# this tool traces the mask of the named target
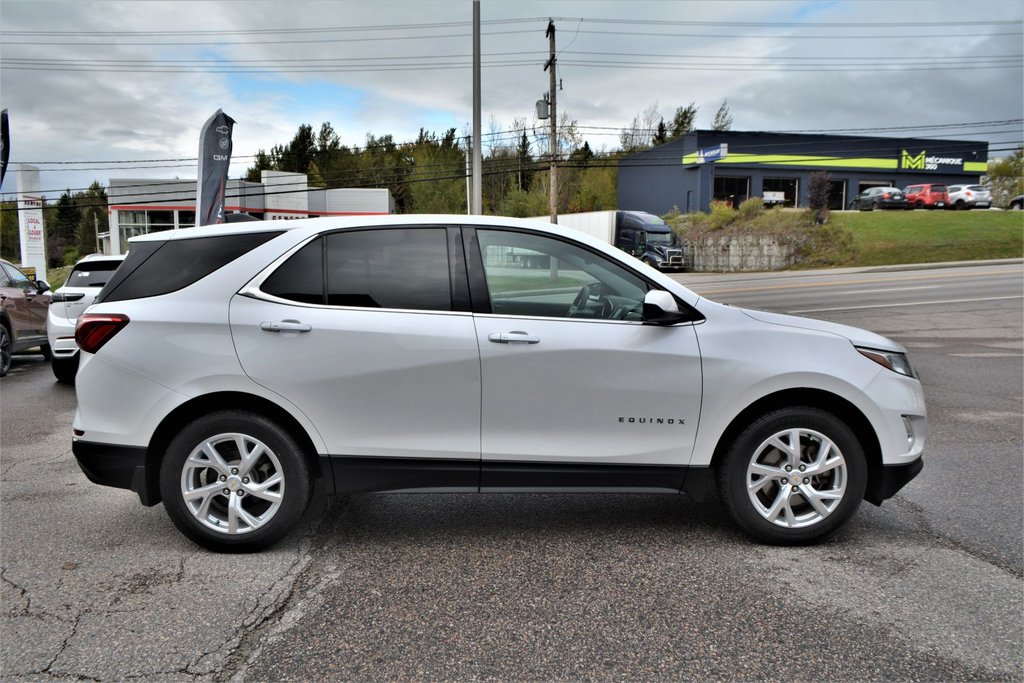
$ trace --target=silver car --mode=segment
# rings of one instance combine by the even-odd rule
[[[96,296],[124,259],[124,255],[91,254],[83,258],[76,263],[63,286],[54,292],[48,312],[46,324],[47,335],[52,354],[52,368],[57,381],[67,384],[74,384],[79,360],[79,348],[74,338],[77,319],[93,302]]]
[[[990,208],[992,203],[990,191],[988,188],[981,185],[950,185],[948,189],[949,202],[948,207],[958,210],[964,210],[974,208]]]

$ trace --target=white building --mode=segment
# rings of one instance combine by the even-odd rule
[[[394,199],[389,190],[372,188],[334,189],[309,189],[306,174],[262,170],[260,183],[228,179],[225,195],[225,213],[247,213],[261,220],[274,220],[336,215],[375,215],[393,213],[395,209]],[[118,254],[126,252],[128,238],[150,232],[195,226],[196,180],[129,179],[110,179],[107,191],[108,197],[109,231],[99,235],[104,253]]]

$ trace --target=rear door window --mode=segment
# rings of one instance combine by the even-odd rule
[[[345,231],[326,236],[326,280],[328,305],[395,309],[452,311],[447,232],[444,228],[412,228]]]
[[[121,263],[120,261],[97,261],[95,262],[87,262],[76,265],[66,281],[65,286],[72,287],[101,287],[105,285],[113,273]]]

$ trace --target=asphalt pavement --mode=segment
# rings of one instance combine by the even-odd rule
[[[654,495],[367,495],[330,499],[318,494],[298,533],[266,553],[227,557],[202,551],[177,533],[161,507],[143,508],[132,493],[93,485],[79,471],[70,452],[70,420],[76,403],[73,391],[56,383],[41,357],[20,357],[0,386],[0,675],[4,681],[71,679],[189,681],[342,680],[807,680],[1024,680],[1024,573],[1022,559],[1024,501],[1023,266],[1005,262],[938,269],[677,277],[700,294],[735,305],[802,314],[873,329],[903,342],[924,382],[931,423],[925,470],[896,497],[878,508],[865,503],[845,530],[827,543],[806,549],[755,545],[737,531],[717,503]]]

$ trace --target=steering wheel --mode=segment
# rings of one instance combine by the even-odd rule
[[[568,317],[593,317],[605,319],[611,318],[614,308],[612,302],[603,296],[603,285],[599,282],[594,282],[582,287],[574,299],[567,313]],[[591,310],[591,296],[596,298],[598,306],[597,310]]]
[[[568,310],[567,317],[576,317],[577,313],[586,309],[590,294],[590,285],[584,285],[577,294]]]

